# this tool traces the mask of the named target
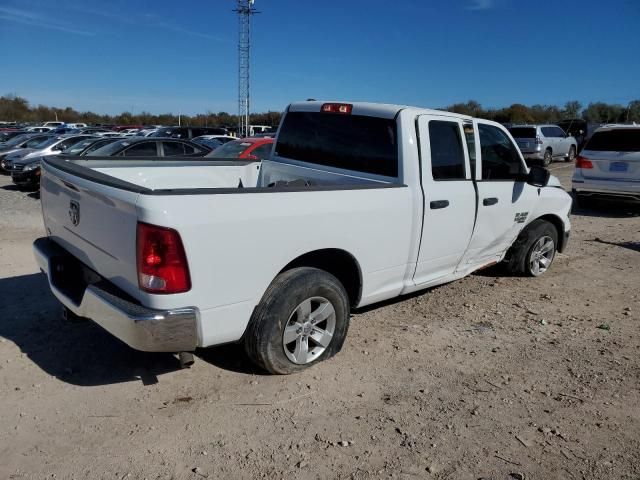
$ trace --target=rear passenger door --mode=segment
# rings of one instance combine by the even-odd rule
[[[452,117],[425,115],[419,117],[418,122],[421,165],[421,180],[424,198],[424,206],[422,235],[414,278],[416,285],[428,284],[453,273],[464,255],[469,243],[474,226],[476,205],[476,195],[472,179],[472,172],[462,122]]]
[[[497,125],[479,120],[474,121],[479,147],[477,187],[478,193],[478,210],[476,224],[469,248],[461,265],[461,269],[467,268],[471,265],[479,266],[499,260],[517,237],[534,206],[538,196],[538,189],[524,182],[528,170],[518,148],[511,140],[505,129]]]
[[[139,142],[135,143],[131,146],[122,152],[120,155],[128,157],[154,157],[159,156],[157,149],[157,142],[153,141],[148,141],[144,142]]]

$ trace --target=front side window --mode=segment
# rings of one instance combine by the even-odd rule
[[[272,149],[272,145],[271,143],[267,143],[256,148],[250,153],[255,156],[259,159],[268,159],[270,155]]]
[[[465,179],[465,162],[459,125],[455,122],[443,121],[429,121],[429,134],[431,150],[431,159],[432,175],[434,180],[454,180]]]
[[[482,180],[516,180],[520,178],[525,171],[519,155],[518,150],[505,133],[497,127],[480,123],[478,127],[480,139],[482,168]]]

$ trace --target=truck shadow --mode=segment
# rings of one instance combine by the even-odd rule
[[[572,216],[596,217],[603,218],[631,218],[640,216],[640,205],[638,204],[619,202],[607,200],[595,200],[587,207],[581,207],[574,201],[571,213]]]
[[[27,357],[47,373],[69,384],[80,386],[106,385],[132,381],[141,381],[146,385],[156,384],[160,375],[180,369],[180,364],[174,355],[167,353],[147,353],[134,350],[108,333],[96,324],[89,321],[74,323],[63,320],[59,303],[50,292],[46,279],[43,274],[30,274],[0,279],[0,337],[14,342]]]

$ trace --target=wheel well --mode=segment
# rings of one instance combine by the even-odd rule
[[[565,245],[564,224],[562,220],[558,217],[549,213],[548,215],[544,215],[538,218],[540,220],[544,220],[550,223],[555,227],[557,235],[558,241],[558,251],[561,252],[565,249]]]
[[[552,153],[553,151],[551,147],[547,147],[545,151],[548,151]]]
[[[332,274],[342,283],[349,297],[350,302],[352,306],[357,305],[360,299],[362,287],[362,277],[359,265],[355,258],[349,253],[343,250],[337,249],[323,249],[307,253],[297,258],[285,266],[280,273],[294,268],[303,267],[312,267],[320,269]]]

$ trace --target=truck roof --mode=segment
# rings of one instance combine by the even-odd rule
[[[357,115],[372,116],[384,118],[393,118],[402,110],[409,110],[413,111],[417,114],[430,114],[448,116],[459,118],[471,119],[471,116],[444,111],[419,107],[402,105],[362,102],[336,101],[314,101],[295,102],[290,104],[289,111],[298,112],[319,112],[323,104],[329,103],[344,104],[352,105],[352,114]]]

